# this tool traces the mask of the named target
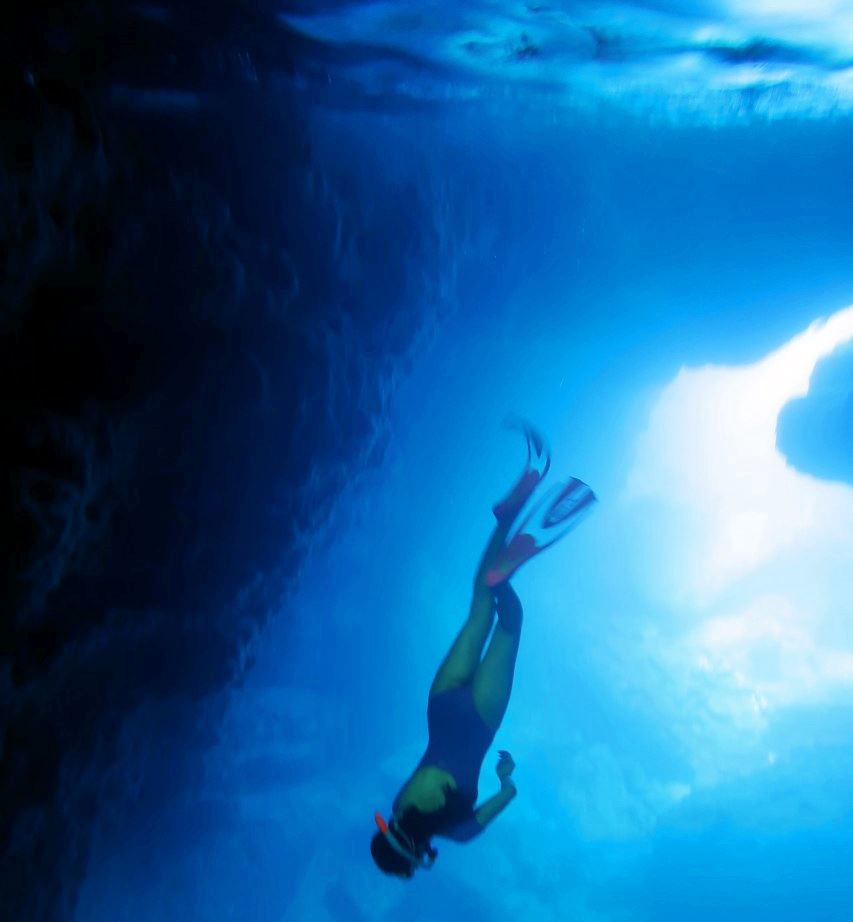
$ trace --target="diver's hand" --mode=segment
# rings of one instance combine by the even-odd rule
[[[501,780],[502,784],[510,780],[510,777],[516,766],[512,757],[508,751],[504,750],[499,750],[499,761],[496,769],[497,777]]]

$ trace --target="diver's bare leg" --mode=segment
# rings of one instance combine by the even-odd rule
[[[507,581],[494,589],[497,602],[498,622],[486,652],[473,677],[472,690],[475,706],[487,725],[493,730],[497,730],[507,709],[511,692],[523,618],[520,600]]]
[[[474,582],[473,595],[467,619],[438,670],[431,686],[430,696],[446,690],[466,684],[471,681],[479,665],[485,644],[492,627],[494,618],[493,590],[485,584],[485,575],[494,563],[505,542],[511,525],[510,521],[499,522],[492,535],[481,560]]]

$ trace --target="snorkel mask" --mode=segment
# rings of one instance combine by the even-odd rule
[[[437,855],[437,851],[430,849],[424,854],[417,849],[413,838],[405,833],[393,819],[389,825],[383,818],[380,813],[376,811],[374,818],[377,826],[385,839],[394,851],[408,862],[412,870],[419,868],[424,869],[431,869]]]

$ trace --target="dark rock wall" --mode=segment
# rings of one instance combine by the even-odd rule
[[[800,471],[819,478],[853,484],[853,343],[846,343],[818,363],[812,375],[808,394],[788,403],[780,414],[777,427],[777,444],[790,463]]]
[[[416,189],[392,184],[361,154],[321,164],[312,153],[310,99],[289,89],[288,80],[306,49],[283,30],[272,7],[231,4],[190,12],[175,5],[72,4],[19,11],[4,38],[0,256],[3,268],[0,385],[5,471],[1,500],[4,584],[0,658],[0,843],[0,897],[5,917],[41,922],[70,916],[94,819],[135,798],[166,798],[195,779],[199,753],[216,737],[217,694],[244,670],[248,640],[266,615],[281,602],[311,530],[324,519],[347,478],[381,454],[383,418],[398,365],[424,321],[423,307],[442,308],[441,248]],[[132,721],[142,739],[127,740],[128,718],[144,707],[157,718]]]

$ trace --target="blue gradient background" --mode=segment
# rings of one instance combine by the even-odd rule
[[[369,147],[394,175],[428,189],[454,278],[455,312],[421,343],[393,403],[388,451],[380,466],[352,480],[323,532],[315,537],[291,600],[294,620],[273,621],[256,642],[257,663],[231,698],[220,742],[207,756],[204,785],[183,816],[160,819],[121,846],[97,848],[76,918],[369,919],[610,920],[727,919],[843,920],[853,897],[849,869],[853,832],[850,675],[817,698],[773,703],[759,726],[739,726],[736,716],[716,711],[714,674],[701,685],[682,684],[679,664],[648,660],[649,651],[694,622],[648,585],[649,555],[659,580],[693,562],[655,551],[660,510],[653,505],[624,522],[618,502],[652,406],[682,367],[750,365],[851,299],[851,127],[846,120],[789,119],[732,125],[657,125],[624,110],[549,121],[547,108],[533,103],[490,114],[362,115],[317,114],[314,127],[324,158],[349,145]],[[407,885],[378,876],[367,851],[373,809],[385,809],[425,745],[425,700],[432,674],[465,614],[471,576],[490,526],[490,507],[521,467],[522,445],[500,426],[508,410],[528,415],[551,437],[556,471],[583,477],[597,489],[601,507],[578,531],[518,575],[526,619],[513,700],[496,742],[516,756],[519,797],[487,833],[467,847],[444,843],[436,868]],[[851,650],[849,569],[835,568],[826,593],[838,650]],[[496,785],[490,756],[481,778],[481,797]],[[849,562],[853,551],[849,518],[838,553]]]
[[[231,64],[191,86],[181,55],[158,84],[140,67],[106,81],[104,112],[164,170],[162,228],[185,212],[197,255],[188,270],[218,280],[197,316],[215,315],[210,337],[234,363],[204,364],[192,315],[185,354],[167,355],[176,379],[204,379],[185,409],[188,430],[145,424],[151,464],[171,450],[168,432],[186,434],[192,505],[161,550],[170,568],[145,599],[97,584],[94,634],[72,634],[63,656],[24,663],[19,714],[53,713],[61,692],[107,676],[75,719],[109,726],[55,781],[62,813],[62,785],[92,794],[67,808],[81,841],[59,917],[82,922],[391,922],[505,922],[846,921],[853,903],[853,395],[853,136],[848,89],[853,29],[849,3],[835,2],[543,4],[443,3],[290,3],[266,13],[286,37],[287,61],[269,51],[267,26],[252,48],[198,20],[198,33]],[[580,528],[517,575],[526,619],[511,704],[494,746],[513,752],[519,796],[483,835],[466,846],[440,842],[436,868],[405,883],[379,875],[368,853],[374,810],[386,810],[426,746],[426,696],[433,674],[466,614],[473,573],[491,526],[491,508],[521,470],[524,445],[502,425],[508,413],[531,419],[553,446],[553,477],[580,476],[601,500]],[[155,37],[196,35],[176,7],[147,4],[127,14]],[[243,632],[240,590],[275,583],[273,611]],[[114,721],[108,704],[142,640],[157,637]],[[247,308],[254,296],[290,348],[278,356]],[[481,798],[497,788],[494,751],[482,766]],[[151,263],[146,298],[171,282]],[[163,328],[183,315],[164,295]]]

